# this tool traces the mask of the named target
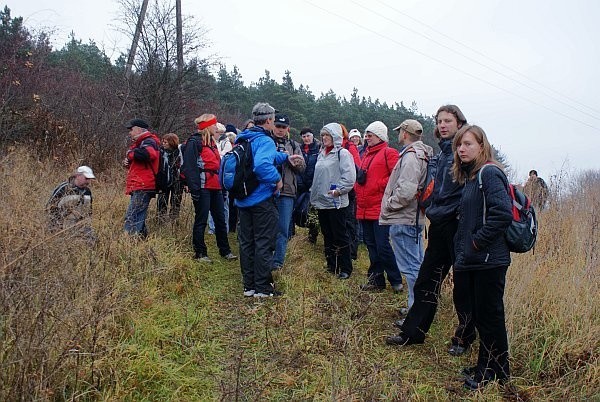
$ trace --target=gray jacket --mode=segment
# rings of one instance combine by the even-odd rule
[[[423,189],[426,178],[428,161],[431,157],[433,152],[432,148],[421,141],[417,141],[404,148],[400,154],[400,158],[392,171],[382,199],[381,210],[379,221],[380,225],[390,225],[394,224],[415,225],[416,223],[418,205],[417,196],[418,191]],[[424,214],[419,210],[419,223],[424,224]]]
[[[334,148],[327,154],[325,149],[322,149],[318,156],[315,168],[314,178],[311,189],[310,202],[317,209],[325,209],[344,208],[349,205],[348,193],[352,190],[356,179],[356,170],[353,158],[349,151],[342,147],[342,130],[340,125],[336,123],[329,123],[320,130],[329,132],[332,136],[334,144]],[[328,195],[333,183],[341,195],[335,198]]]

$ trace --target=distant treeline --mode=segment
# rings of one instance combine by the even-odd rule
[[[193,119],[204,112],[215,113],[223,123],[233,123],[239,126],[249,117],[252,106],[259,101],[266,101],[291,118],[292,135],[297,135],[301,128],[308,126],[318,131],[325,123],[336,121],[361,131],[372,121],[381,120],[389,127],[391,143],[398,141],[390,130],[406,118],[415,118],[424,125],[425,142],[435,146],[433,135],[434,122],[431,117],[418,114],[415,102],[408,108],[401,102],[392,105],[360,95],[355,87],[349,99],[337,95],[331,90],[316,97],[306,85],[294,85],[290,71],[286,71],[280,83],[271,78],[269,71],[256,82],[246,85],[236,66],[229,70],[217,60],[199,58],[196,51],[206,45],[203,36],[185,35],[185,66],[180,74],[176,66],[174,30],[165,29],[166,35],[155,28],[170,24],[170,19],[161,18],[159,10],[149,14],[145,23],[150,28],[143,30],[132,76],[125,78],[125,54],[113,63],[93,40],[86,44],[73,36],[61,50],[51,49],[49,34],[42,32],[34,35],[24,26],[22,17],[12,18],[6,6],[0,13],[0,89],[3,95],[0,100],[0,144],[29,144],[42,154],[70,162],[76,160],[91,163],[101,169],[121,159],[126,139],[123,123],[133,117],[144,117],[159,134],[174,132],[184,139],[194,130]]]

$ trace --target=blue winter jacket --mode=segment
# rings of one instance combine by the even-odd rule
[[[432,203],[426,210],[426,215],[432,223],[440,223],[455,219],[457,218],[458,210],[463,187],[464,186],[454,181],[452,173],[453,160],[452,139],[442,139],[439,143],[441,150],[440,160],[438,160],[437,169],[432,197]]]
[[[247,197],[243,199],[235,199],[235,205],[240,208],[248,208],[256,205],[275,195],[276,183],[281,180],[281,176],[277,170],[276,165],[280,165],[287,160],[288,156],[286,153],[278,152],[274,141],[266,130],[258,125],[242,132],[236,139],[236,144],[243,139],[248,139],[251,143],[254,166],[253,170],[257,177],[260,185]]]
[[[460,202],[459,213],[459,223],[455,238],[455,256],[454,271],[477,270],[510,266],[510,253],[504,235],[512,219],[512,203],[508,193],[508,182],[503,172],[497,167],[487,166],[482,173],[482,189],[480,189],[476,173],[474,179],[466,181]],[[484,195],[485,197],[485,224],[483,223],[484,217]],[[470,165],[463,168],[469,173]]]

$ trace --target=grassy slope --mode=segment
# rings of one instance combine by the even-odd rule
[[[447,342],[456,322],[449,283],[444,287],[440,308],[425,344],[400,349],[384,345],[384,337],[395,332],[391,324],[407,297],[389,291],[372,295],[357,288],[365,280],[368,258],[363,247],[352,278],[341,282],[324,272],[321,245],[308,245],[302,228],[290,244],[285,268],[275,279],[285,296],[276,300],[257,301],[242,296],[239,262],[226,262],[218,258],[213,236],[207,236],[213,265],[201,264],[191,259],[191,202],[186,197],[180,227],[158,229],[151,220],[151,237],[139,243],[122,234],[122,219],[128,200],[122,193],[123,172],[103,173],[94,187],[94,225],[101,241],[93,251],[59,237],[43,237],[43,198],[63,176],[52,169],[24,169],[2,170],[0,205],[3,209],[1,254],[3,265],[0,298],[5,313],[0,322],[0,377],[3,382],[2,399],[14,399],[19,391],[34,399],[187,400],[470,400],[474,395],[460,389],[459,369],[474,362],[477,354],[455,359],[447,354]],[[592,240],[598,238],[598,215],[582,214],[576,206],[553,207],[542,216],[543,231],[535,254],[516,256],[509,272],[506,300],[514,382],[521,398],[534,400],[594,399],[600,396],[599,354],[600,324],[598,289],[599,252]],[[495,385],[475,397],[485,400],[518,399]],[[10,165],[37,165],[21,154]],[[600,196],[584,202],[580,208],[600,205]],[[24,375],[32,379],[30,385],[19,382]],[[19,200],[33,200],[34,209]],[[235,236],[230,236],[232,247],[237,252]]]

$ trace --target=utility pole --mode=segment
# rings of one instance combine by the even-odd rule
[[[178,76],[181,77],[183,70],[183,51],[182,28],[182,21],[181,4],[181,0],[176,0],[176,24],[177,46],[177,64]]]
[[[135,32],[131,48],[128,56],[128,60],[126,65],[126,69],[125,73],[127,78],[129,78],[131,74],[138,43],[142,28],[143,24],[148,3],[148,0],[143,0],[142,6],[139,14]]]

